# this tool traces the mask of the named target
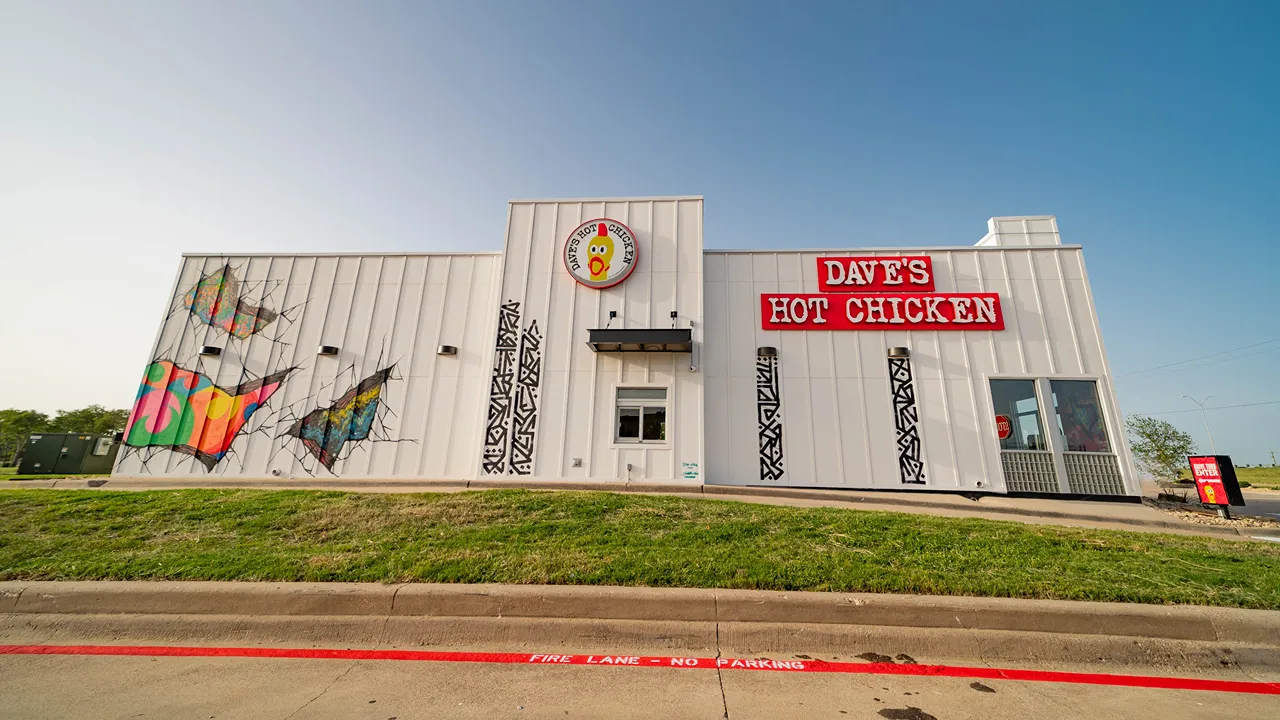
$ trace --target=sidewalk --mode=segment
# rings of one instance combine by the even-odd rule
[[[1280,611],[962,597],[617,587],[402,584],[149,582],[0,582],[0,680],[8,706],[22,717],[135,717],[141,709],[167,717],[265,717],[325,718],[492,717],[624,717],[809,718],[813,717],[994,718],[1065,718],[1149,715],[1167,718],[1267,717],[1280,686]]]
[[[470,481],[350,479],[246,480],[224,480],[213,478],[90,478],[0,482],[1,489],[34,488],[125,490],[129,491],[196,488],[295,490],[301,489],[334,491],[394,493],[443,492],[509,488],[629,492],[803,507],[834,507],[964,518],[968,517],[1063,526],[1207,536],[1232,539],[1280,538],[1280,528],[1233,527],[1193,524],[1143,504],[1128,502],[1099,502],[983,496],[975,500],[958,494],[703,485],[679,486],[652,483],[479,480]]]
[[[722,653],[758,658],[761,654],[832,654],[846,658],[891,656],[1020,664],[1079,663],[1156,667],[1173,664],[1195,671],[1229,668],[1280,678],[1280,612],[1233,608],[947,596],[592,586],[543,586],[539,585],[207,582],[18,582],[0,582],[0,644],[78,644],[93,639],[113,644],[340,644],[344,647],[459,647],[497,650],[611,652],[634,646],[665,649],[663,654]]]

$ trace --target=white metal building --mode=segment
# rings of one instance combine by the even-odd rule
[[[513,476],[533,480],[578,480],[1100,495],[1139,495],[1080,247],[1062,244],[1053,216],[994,218],[976,246],[755,251],[704,250],[701,197],[512,201],[502,253],[185,256],[133,409],[115,475],[470,479]]]

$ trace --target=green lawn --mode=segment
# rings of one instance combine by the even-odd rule
[[[22,480],[45,479],[58,479],[68,477],[82,478],[103,477],[108,477],[108,474],[17,474],[18,467],[0,467],[0,480]]]
[[[1254,487],[1280,490],[1280,467],[1260,467],[1256,468],[1236,468],[1237,479],[1242,482],[1247,481]]]
[[[37,490],[0,491],[0,579],[117,579],[553,583],[890,592],[1203,604],[1280,609],[1280,546],[1196,537],[1105,531],[826,508],[792,508],[720,501],[591,492],[484,491],[453,494],[372,494],[302,491],[204,490],[129,492]]]

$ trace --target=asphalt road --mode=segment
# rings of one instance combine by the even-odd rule
[[[1057,683],[957,678],[819,674],[732,670],[560,665],[518,665],[377,660],[65,656],[0,656],[0,717],[28,720],[60,718],[162,718],[166,720],[319,720],[407,720],[449,718],[707,718],[759,719],[812,718],[887,720],[1057,719],[1210,718],[1280,718],[1280,696],[1185,690],[1165,690]]]
[[[1231,507],[1232,514],[1239,514],[1266,517],[1273,520],[1280,520],[1280,492],[1251,492],[1246,489],[1242,491],[1246,503],[1245,507]]]

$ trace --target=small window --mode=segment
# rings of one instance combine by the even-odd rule
[[[667,396],[667,392],[666,388],[617,388],[617,398],[619,401],[626,400],[660,400],[665,402]]]
[[[1096,383],[1091,381],[1050,380],[1059,431],[1065,439],[1066,450],[1070,452],[1096,452],[1107,453],[1111,451],[1096,389]]]
[[[620,443],[666,443],[667,388],[648,388],[617,388],[615,440]]]
[[[1008,419],[1010,426],[1008,436],[1000,439],[1001,450],[1047,450],[1048,446],[1045,438],[1033,380],[1002,380],[994,379],[990,381],[993,403],[997,416],[1003,416]]]

